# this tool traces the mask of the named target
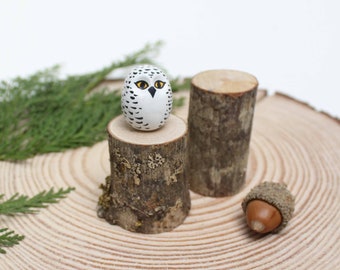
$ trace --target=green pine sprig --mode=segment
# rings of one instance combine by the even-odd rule
[[[158,42],[153,44],[148,44],[140,50],[127,56],[122,60],[114,62],[109,66],[93,73],[71,76],[64,79],[59,78],[60,66],[57,65],[24,78],[19,76],[10,81],[0,81],[0,160],[7,160],[11,161],[24,160],[39,154],[62,151],[67,149],[93,145],[95,143],[106,139],[106,124],[114,117],[121,113],[120,102],[120,95],[118,91],[109,92],[104,89],[95,93],[92,92],[106,77],[110,73],[116,69],[139,64],[155,64],[153,60],[163,43]],[[189,81],[176,79],[171,81],[173,91],[188,89]],[[180,100],[174,103],[174,106],[182,104]]]
[[[47,208],[48,204],[52,204],[57,203],[60,199],[65,198],[67,194],[71,192],[75,188],[70,188],[64,189],[60,188],[56,193],[52,187],[49,191],[43,191],[34,196],[30,198],[25,195],[20,195],[17,193],[4,202],[0,203],[0,215],[28,214],[37,213],[39,208]],[[0,199],[5,195],[1,194]]]
[[[7,228],[4,228],[0,229],[0,254],[5,254],[6,252],[6,250],[2,248],[5,247],[13,247],[14,245],[18,245],[20,241],[21,241],[25,238],[23,237],[25,236],[16,234],[14,231],[11,231]]]
[[[160,48],[161,42],[153,44],[148,44],[140,50],[127,56],[123,60],[114,62],[109,66],[93,73],[72,76],[62,79],[58,76],[60,67],[56,66],[36,73],[25,78],[18,77],[10,81],[0,81],[0,160],[7,160],[11,161],[24,160],[39,154],[62,151],[67,149],[85,146],[90,146],[99,141],[106,139],[106,124],[114,117],[121,113],[120,104],[120,93],[114,92],[101,91],[94,93],[90,92],[103,81],[109,73],[116,69],[138,64],[154,64],[153,58]]]
[[[28,214],[37,213],[39,208],[46,208],[50,204],[58,203],[60,199],[66,198],[64,197],[76,188],[59,189],[55,192],[53,188],[48,191],[43,191],[32,197],[31,198],[25,195],[20,195],[17,193],[8,199],[0,203],[0,215],[4,215],[11,216],[18,214]],[[15,233],[7,228],[0,228],[0,254],[5,254],[6,252],[3,248],[11,247],[18,244],[24,239],[24,236]],[[4,194],[0,194],[0,200],[4,199]]]

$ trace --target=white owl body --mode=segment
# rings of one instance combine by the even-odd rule
[[[123,114],[127,122],[135,129],[146,131],[151,131],[159,128],[164,125],[170,114],[172,107],[172,92],[170,83],[166,76],[161,70],[156,67],[148,65],[143,65],[133,69],[125,79],[122,91],[121,104]]]

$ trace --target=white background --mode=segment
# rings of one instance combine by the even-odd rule
[[[306,102],[335,116],[340,117],[340,14],[340,0],[295,0],[277,1],[263,0],[225,1],[219,0],[200,1],[173,0],[169,1],[153,0],[90,1],[62,0],[55,1],[39,0],[0,0],[0,79],[8,79],[18,75],[26,75],[58,63],[62,65],[62,75],[75,74],[96,70],[142,47],[148,42],[163,40],[165,45],[157,59],[169,72],[171,76],[191,76],[203,70],[221,68],[242,70],[251,73],[257,77],[261,87],[267,88],[269,92],[280,91]]]

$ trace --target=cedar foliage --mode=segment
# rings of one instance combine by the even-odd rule
[[[52,187],[49,191],[43,191],[37,194],[31,198],[25,195],[20,195],[17,193],[8,199],[0,203],[0,215],[4,215],[11,216],[21,214],[28,214],[37,213],[39,208],[46,208],[49,204],[53,204],[59,202],[59,200],[65,198],[67,194],[74,190],[74,188],[60,189],[55,192]],[[17,234],[13,231],[6,228],[0,228],[0,254],[5,254],[6,252],[5,248],[12,247],[20,243],[24,238],[24,236]],[[4,199],[4,194],[0,194],[0,200]]]
[[[26,78],[18,77],[8,82],[4,81],[0,82],[0,160],[8,160],[12,161],[23,160],[38,154],[61,151],[82,146],[89,146],[106,138],[105,128],[110,119],[121,113],[120,104],[120,93],[116,91],[112,92],[102,91],[91,93],[92,89],[100,84],[110,72],[118,68],[139,64],[154,64],[152,57],[162,44],[158,42],[152,45],[148,44],[140,50],[125,57],[122,61],[118,61],[98,71],[88,74],[73,76],[69,76],[65,79],[59,79],[58,74],[60,67],[56,66],[36,73]],[[172,83],[174,91],[188,86],[188,81],[180,82],[175,79]],[[180,105],[181,101],[176,101],[174,105]]]

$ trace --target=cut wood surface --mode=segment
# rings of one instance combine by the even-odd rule
[[[182,225],[170,232],[149,235],[130,232],[97,217],[96,211],[98,198],[101,194],[99,186],[110,172],[110,167],[107,140],[95,145],[65,152],[38,156],[21,163],[0,162],[0,192],[5,193],[7,198],[17,192],[30,196],[54,186],[55,188],[73,186],[77,189],[58,204],[49,206],[36,215],[18,216],[10,217],[0,216],[0,227],[8,227],[27,237],[19,245],[8,249],[6,255],[0,255],[0,269],[9,269],[310,269],[338,269],[340,264],[340,165],[340,126],[339,121],[314,110],[307,105],[281,94],[264,97],[261,90],[258,96],[262,96],[256,106],[250,148],[250,152],[246,182],[242,190],[234,196],[221,198],[205,197],[191,192],[192,207],[188,216]],[[293,217],[286,228],[278,234],[258,235],[248,230],[241,206],[241,202],[250,189],[263,181],[285,182],[296,199],[295,211]],[[185,108],[181,108],[177,113],[186,116]]]

